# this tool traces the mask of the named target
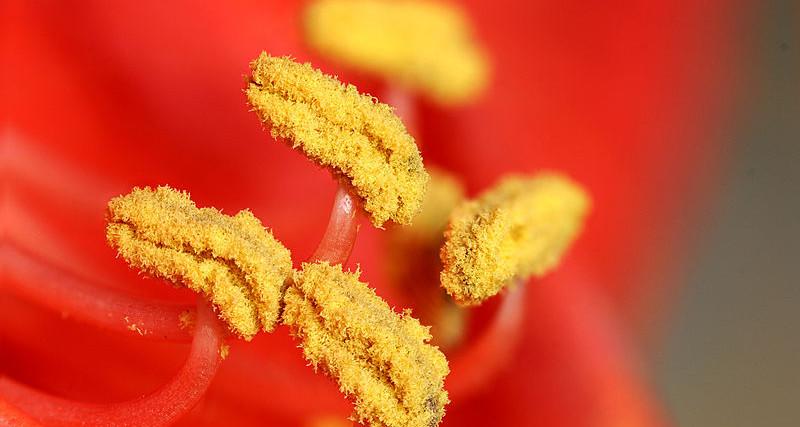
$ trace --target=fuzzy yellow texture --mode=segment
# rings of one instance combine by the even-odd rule
[[[457,6],[436,1],[406,0],[321,0],[311,3],[305,14],[305,33],[309,44],[322,53],[352,66],[375,73],[407,86],[417,88],[444,104],[460,104],[474,99],[487,86],[489,66],[486,56],[474,41],[467,18]]]
[[[290,252],[248,211],[241,211],[234,216],[227,216],[213,208],[197,208],[188,194],[165,186],[156,188],[134,188],[129,194],[113,198],[108,205],[107,240],[131,266],[207,295],[233,331],[245,339],[251,339],[259,330],[272,331],[277,322],[285,282],[292,270]]]
[[[588,196],[582,188],[566,177],[553,173],[544,173],[532,178],[508,177],[475,200],[466,202],[453,211],[440,255],[444,267],[440,277],[442,285],[453,298],[462,305],[476,305],[496,294],[514,277],[542,276],[556,266],[581,229],[590,204]]]
[[[359,94],[354,86],[346,85],[306,64],[301,64],[285,57],[273,57],[263,53],[251,64],[252,76],[246,91],[248,100],[263,122],[269,126],[274,137],[283,139],[317,163],[349,179],[354,191],[364,202],[364,209],[370,214],[373,225],[380,227],[388,220],[407,225],[419,209],[428,179],[418,147],[390,106],[378,102],[370,96]]]
[[[374,426],[395,426],[428,427],[438,425],[444,414],[444,407],[449,401],[442,384],[449,370],[446,358],[436,347],[426,344],[431,338],[428,328],[423,326],[408,313],[397,314],[364,283],[359,281],[359,273],[343,272],[340,265],[332,266],[327,263],[303,264],[303,270],[295,272],[293,284],[285,291],[283,321],[301,341],[305,356],[315,369],[320,368],[336,379],[342,392],[355,399],[355,414],[358,421]]]

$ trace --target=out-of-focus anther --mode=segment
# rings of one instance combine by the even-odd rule
[[[452,3],[424,0],[318,0],[309,4],[304,17],[305,38],[311,46],[324,55],[355,68],[379,75],[392,84],[419,90],[444,105],[462,104],[473,100],[486,88],[489,78],[489,66],[486,54],[475,41],[470,23],[462,9]]]

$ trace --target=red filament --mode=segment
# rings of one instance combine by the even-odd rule
[[[186,362],[176,375],[167,383],[150,395],[127,402],[111,404],[94,404],[78,402],[52,396],[18,383],[8,378],[0,377],[0,399],[5,399],[11,404],[31,415],[47,425],[62,426],[105,426],[109,425],[122,426],[155,426],[168,425],[187,413],[200,399],[206,391],[220,364],[219,348],[223,343],[223,329],[210,307],[202,297],[198,297],[198,313],[191,350]]]

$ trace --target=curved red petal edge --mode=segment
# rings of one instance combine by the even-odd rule
[[[62,426],[84,425],[93,426],[155,426],[168,425],[183,416],[196,405],[208,388],[220,364],[220,347],[223,343],[223,329],[210,307],[202,298],[198,297],[198,316],[191,350],[186,362],[173,379],[151,394],[142,398],[126,402],[106,405],[77,402],[49,395],[26,386],[6,377],[0,377],[0,399],[4,399],[39,420],[49,425]]]
[[[559,347],[555,351],[563,359],[554,361],[558,367],[569,371],[584,383],[574,392],[588,395],[586,413],[594,426],[646,426],[659,427],[671,424],[643,369],[642,355],[631,339],[630,331],[614,311],[608,296],[599,292],[598,286],[580,272],[566,270],[561,275],[559,284],[547,279],[531,293],[537,301],[529,307],[541,322],[534,334],[548,334],[555,337],[544,338],[545,345]]]

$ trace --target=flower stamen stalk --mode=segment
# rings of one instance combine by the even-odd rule
[[[344,264],[348,259],[352,251],[359,230],[358,217],[359,208],[356,200],[345,187],[340,185],[337,190],[326,230],[314,253],[309,257],[309,262],[327,261],[331,264]]]
[[[40,305],[68,316],[73,319],[105,329],[129,334],[133,333],[149,339],[176,341],[189,341],[192,336],[192,328],[187,328],[181,320],[196,317],[194,305],[159,303],[128,295],[122,292],[87,281],[73,273],[43,261],[7,243],[0,251],[0,257],[6,269],[7,287],[22,297],[36,302]]]
[[[219,349],[223,342],[223,329],[210,307],[202,298],[198,298],[198,315],[191,350],[186,362],[173,379],[148,396],[122,403],[108,404],[90,404],[52,396],[18,383],[6,377],[0,377],[0,397],[48,425],[69,426],[73,425],[94,426],[152,426],[169,425],[190,411],[205,393],[220,364]]]
[[[385,82],[384,87],[382,100],[387,104],[393,107],[394,112],[402,121],[410,135],[414,137],[418,147],[422,146],[418,133],[419,125],[419,120],[417,108],[417,100],[415,94],[398,84],[391,82]]]
[[[513,351],[520,339],[525,297],[525,286],[521,282],[511,287],[506,294],[502,296],[502,300],[490,323],[485,330],[466,347],[450,358],[452,375],[447,378],[446,386],[453,400],[459,401],[480,390],[491,381],[513,356]]]

